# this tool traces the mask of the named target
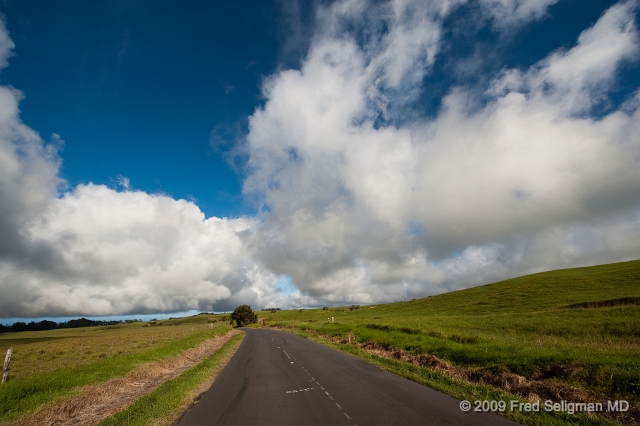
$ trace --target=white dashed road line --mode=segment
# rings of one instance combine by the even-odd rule
[[[296,357],[292,355],[291,356],[283,349],[282,349],[285,354],[289,360],[294,359],[306,373],[310,376],[311,375],[302,364],[298,361]],[[314,381],[325,393],[333,402],[334,399],[324,387],[320,385],[319,381],[315,381],[315,378],[311,377],[310,381]],[[339,410],[341,410],[345,417],[349,420],[352,418],[345,412],[344,412],[342,407],[335,401],[335,404]],[[314,388],[305,388],[307,389],[294,390],[286,391],[286,393],[295,393],[308,391]],[[292,360],[290,364],[295,364]],[[355,423],[353,426],[357,426]]]

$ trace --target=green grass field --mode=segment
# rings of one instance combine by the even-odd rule
[[[229,325],[219,324],[210,329],[208,323],[219,319],[208,315],[200,315],[171,321],[172,325],[160,325],[160,320],[155,323],[137,323],[112,326],[0,334],[0,353],[4,353],[8,347],[14,347],[14,354],[12,359],[10,380],[0,386],[0,420],[14,419],[26,413],[34,412],[44,404],[61,399],[76,392],[79,387],[103,382],[115,377],[123,377],[129,372],[144,364],[173,356],[206,340],[225,333],[231,329]]]
[[[353,343],[376,342],[389,349],[399,349],[415,354],[431,354],[461,368],[493,373],[510,372],[535,380],[547,380],[571,386],[592,398],[640,401],[640,260],[623,263],[554,271],[525,276],[487,285],[412,301],[373,306],[363,306],[358,309],[338,308],[296,311],[259,312],[259,316],[272,326],[294,327],[324,335],[346,338],[351,334]],[[327,317],[334,317],[335,323],[327,323]]]

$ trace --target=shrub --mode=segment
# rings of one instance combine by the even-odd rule
[[[328,310],[329,308],[325,306],[326,307],[321,308],[324,310]]]
[[[243,326],[254,323],[257,323],[258,319],[256,314],[252,310],[250,306],[246,305],[242,305],[237,307],[231,315],[231,325],[235,321],[238,326]]]

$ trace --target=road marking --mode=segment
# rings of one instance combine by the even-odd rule
[[[290,394],[294,393],[303,392],[307,392],[313,389],[314,388],[304,388],[306,389],[295,390],[291,390],[284,392]]]
[[[324,387],[320,385],[320,383],[316,381],[316,383],[335,404],[339,410],[344,410],[334,399]],[[301,363],[297,359],[294,355],[290,356],[283,348],[283,351],[287,356],[290,360],[293,358],[310,377],[311,375]],[[310,390],[314,388],[307,388],[305,389],[286,391],[286,393],[291,394],[301,392],[305,392]],[[348,420],[351,420],[351,418],[348,414],[343,411],[343,413]],[[310,381],[314,381],[315,380],[312,376]],[[294,364],[294,361],[291,361],[291,365]],[[358,426],[354,424],[353,426]]]

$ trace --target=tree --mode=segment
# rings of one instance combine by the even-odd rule
[[[257,315],[253,312],[250,306],[246,305],[241,305],[235,309],[231,316],[231,325],[235,321],[238,326],[244,326],[253,323],[257,323],[258,321]]]

